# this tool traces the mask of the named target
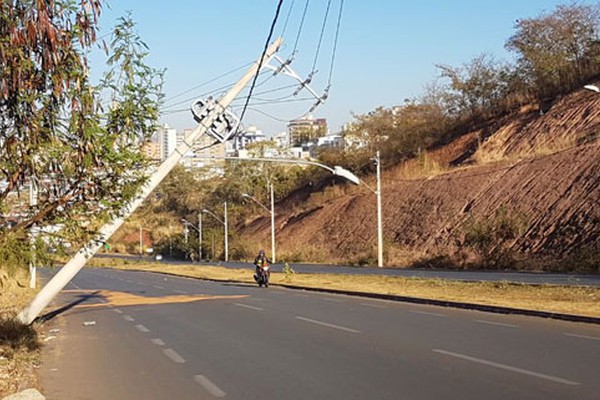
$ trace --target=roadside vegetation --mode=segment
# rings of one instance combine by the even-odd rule
[[[30,388],[34,388],[38,386],[35,370],[41,362],[41,345],[38,335],[37,327],[25,325],[16,321],[15,316],[33,297],[35,290],[29,289],[25,283],[28,279],[24,274],[18,273],[11,278],[5,277],[0,284],[0,398]]]

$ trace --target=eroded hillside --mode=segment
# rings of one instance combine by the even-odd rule
[[[526,110],[458,139],[446,147],[429,152],[428,156],[444,166],[459,165],[454,169],[425,178],[399,179],[397,172],[400,167],[384,170],[383,189],[383,220],[386,257],[389,263],[401,266],[419,258],[456,254],[464,248],[465,222],[468,218],[492,218],[500,207],[522,214],[526,220],[526,227],[520,237],[510,242],[510,246],[524,255],[562,257],[596,241],[600,233],[600,146],[596,142],[600,121],[600,95],[582,90],[558,100],[553,104]],[[315,261],[323,260],[338,261],[369,259],[375,254],[376,236],[376,217],[375,196],[367,190],[354,189],[353,193],[343,195],[323,203],[310,206],[301,211],[279,210],[277,220],[277,237],[280,254],[299,254]],[[269,238],[268,220],[258,219],[245,228],[245,234],[267,244]]]

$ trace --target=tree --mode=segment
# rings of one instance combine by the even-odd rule
[[[507,94],[507,85],[506,78],[509,73],[509,68],[496,60],[493,56],[484,53],[474,58],[469,62],[460,67],[453,67],[446,65],[437,65],[442,77],[449,79],[450,83],[446,95],[446,103],[451,114],[467,115],[471,116],[480,115],[485,112],[494,112],[498,107],[500,102]]]
[[[541,98],[547,97],[562,91],[569,90],[582,83],[590,77],[600,72],[600,59],[598,51],[598,29],[600,22],[600,5],[583,5],[575,3],[567,6],[560,4],[552,13],[545,13],[535,18],[516,20],[516,33],[510,37],[505,47],[518,55],[517,68],[523,80],[534,86],[535,93]]]
[[[3,184],[0,196],[0,249],[11,252],[2,245],[11,236],[25,237],[26,230],[33,226],[64,225],[62,234],[79,241],[86,240],[98,224],[115,214],[133,197],[145,179],[145,161],[141,152],[141,143],[154,129],[158,113],[161,73],[144,65],[145,46],[133,32],[134,25],[129,17],[121,19],[114,32],[113,53],[107,62],[111,70],[97,88],[90,83],[87,52],[96,41],[97,20],[101,9],[100,0],[82,0],[78,6],[72,0],[35,2],[28,0],[0,2],[0,85],[0,180]],[[37,204],[29,206],[22,198],[30,186],[37,190]],[[111,102],[106,111],[102,105],[103,100]],[[17,215],[16,224],[8,223]]]

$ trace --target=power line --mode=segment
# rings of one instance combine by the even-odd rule
[[[341,24],[342,14],[344,4],[344,0],[340,0],[340,6],[338,16],[336,29],[333,48],[332,53],[330,68],[328,80],[328,86],[332,85],[331,84],[334,66],[335,58],[337,50],[337,46],[340,29]]]
[[[281,37],[283,37],[285,33],[293,8],[294,8],[295,0],[292,0],[290,7],[288,11],[284,25],[281,33]]]
[[[175,99],[200,88],[214,82],[240,70],[247,67],[253,63],[251,62],[243,65],[209,80],[191,88],[165,99],[165,104]]]
[[[313,64],[311,73],[315,74],[316,67],[316,63],[317,63],[323,38],[330,9],[331,4],[331,0],[328,0],[327,6],[322,25],[318,43]]]
[[[243,121],[244,116],[253,91],[261,69],[263,64],[266,53],[274,31],[275,26],[279,16],[283,2],[283,0],[279,0],[274,18],[273,19],[267,39],[261,56],[258,65],[257,70],[250,88],[244,107],[240,116],[240,122]]]
[[[294,53],[296,52],[300,37],[303,26],[307,12],[309,6],[310,0],[307,0],[304,9],[300,24],[298,30],[295,41],[293,52]]]

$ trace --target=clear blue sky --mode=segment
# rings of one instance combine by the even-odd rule
[[[327,103],[314,112],[315,117],[327,118],[333,132],[352,119],[352,113],[366,113],[379,106],[391,106],[402,103],[404,99],[420,95],[425,84],[433,81],[438,75],[435,64],[461,65],[485,51],[507,61],[511,56],[504,48],[504,43],[514,32],[516,19],[539,16],[541,12],[554,10],[557,5],[571,2],[550,0],[373,0],[345,0],[332,86]],[[105,7],[100,21],[101,35],[109,31],[117,18],[131,10],[139,33],[150,48],[148,63],[155,67],[166,68],[165,91],[167,102],[165,109],[171,112],[163,116],[162,121],[178,129],[196,126],[189,111],[172,112],[187,109],[193,97],[233,82],[243,75],[243,69],[222,80],[180,96],[174,97],[219,75],[256,59],[262,51],[277,4],[277,0],[184,0],[151,2],[139,0],[113,0]],[[306,20],[300,38],[296,60],[291,66],[304,77],[311,71],[327,0],[310,0]],[[306,0],[285,0],[275,34],[281,34],[288,11],[293,4],[290,18],[283,36],[286,43],[279,55],[286,59],[292,51]],[[319,71],[313,87],[320,93],[326,85],[335,28],[340,0],[333,0],[327,27],[317,66]],[[256,106],[259,110],[279,119],[289,120],[305,113],[312,103],[310,101]],[[246,125],[253,124],[269,134],[285,131],[285,123],[250,110],[244,119]],[[276,76],[255,91],[259,92],[293,84],[289,78]],[[104,68],[104,58],[96,53],[92,59],[95,75]],[[262,100],[282,97],[294,91],[290,90],[257,96]],[[237,101],[238,111],[243,101]],[[582,1],[586,5],[594,2]]]

